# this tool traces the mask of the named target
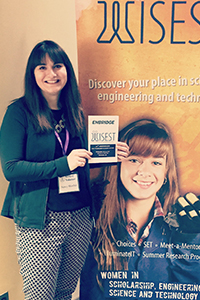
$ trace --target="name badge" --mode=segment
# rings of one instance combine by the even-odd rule
[[[63,193],[74,192],[80,191],[79,187],[78,174],[79,173],[73,173],[67,176],[59,177],[58,178],[59,193]]]

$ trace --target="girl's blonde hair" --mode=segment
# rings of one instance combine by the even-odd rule
[[[118,249],[115,242],[118,240],[125,241],[127,236],[126,225],[126,204],[120,188],[122,185],[120,178],[120,162],[119,164],[110,166],[105,169],[104,179],[109,181],[105,191],[106,196],[103,203],[96,225],[96,234],[94,240],[94,253],[100,270],[116,270],[127,269],[127,259],[122,256],[118,255],[119,247]],[[153,156],[153,157],[166,156],[166,181],[157,193],[157,195],[162,205],[165,214],[172,209],[171,208],[179,194],[178,189],[178,183],[174,150],[173,143],[169,132],[166,126],[162,123],[147,119],[143,119],[132,123],[123,129],[120,134],[120,140],[127,143],[129,146],[129,155],[139,155],[144,157]]]

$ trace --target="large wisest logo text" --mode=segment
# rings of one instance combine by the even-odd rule
[[[112,20],[111,24],[112,28],[112,34],[109,39],[105,38],[105,34],[108,29],[108,8],[107,1],[98,1],[98,3],[104,5],[104,25],[103,29],[97,39],[97,43],[112,43],[115,37],[119,40],[120,43],[126,44],[135,43],[134,37],[129,27],[129,21],[131,17],[130,11],[130,7],[135,4],[135,1],[126,1],[123,13],[125,22],[123,22],[123,25],[120,24],[121,14],[121,5],[119,1],[113,1],[112,6]],[[176,14],[188,1],[172,1],[170,12],[170,32],[170,44],[185,44],[187,42],[185,41],[176,40],[175,37],[176,26],[183,24],[186,21],[183,19],[176,19]],[[156,6],[161,5],[163,6],[163,10],[166,11],[165,2],[163,1],[156,1],[151,5],[150,10],[150,15],[154,22],[160,27],[161,31],[161,36],[156,40],[149,40],[148,42],[152,44],[158,44],[162,42],[166,36],[166,32],[165,27],[161,22],[158,17],[155,13]],[[189,13],[193,21],[199,25],[199,31],[200,29],[200,1],[197,1],[191,5]],[[145,31],[144,27],[145,17],[145,2],[141,0],[140,15],[140,39],[139,43],[143,44]],[[127,39],[122,38],[119,33],[120,29],[120,26],[126,26],[122,29],[127,32]],[[191,44],[199,44],[200,40],[195,41],[191,39],[186,41]]]

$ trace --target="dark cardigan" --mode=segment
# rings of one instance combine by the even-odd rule
[[[15,223],[21,226],[42,229],[44,228],[50,180],[53,178],[65,176],[70,174],[70,172],[66,156],[54,160],[55,146],[55,135],[53,131],[42,133],[37,133],[31,122],[28,114],[23,105],[23,97],[10,104],[7,110],[2,124],[0,140],[1,148],[1,158],[2,168],[6,179],[10,182],[2,210],[1,214],[6,217],[13,218]],[[84,168],[84,195],[88,195],[83,200],[83,206],[91,205],[92,201],[90,192],[89,175],[89,167],[87,163]],[[87,140],[85,131],[80,137],[82,148],[87,148]]]

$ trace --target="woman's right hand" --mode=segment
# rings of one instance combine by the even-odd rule
[[[129,155],[129,146],[124,142],[118,141],[116,147],[117,145],[116,149],[117,147],[117,158],[118,162],[120,162],[124,159]]]
[[[191,193],[187,193],[183,198],[182,196],[178,197],[176,204],[175,202],[176,213],[177,215],[180,228],[183,232],[192,233],[199,233],[200,231],[200,197],[190,192]]]
[[[93,153],[85,149],[75,149],[70,152],[70,153],[67,157],[67,159],[70,171],[72,171],[78,167],[84,167],[86,163],[86,159],[91,159],[92,154]]]

